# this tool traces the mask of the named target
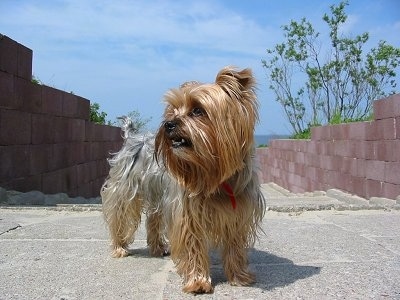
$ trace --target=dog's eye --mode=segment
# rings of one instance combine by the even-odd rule
[[[199,107],[194,107],[196,108],[193,108],[189,115],[195,117],[204,116],[206,114],[204,110],[203,109]]]

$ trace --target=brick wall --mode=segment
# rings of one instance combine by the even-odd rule
[[[261,166],[260,176],[263,182],[274,182],[294,192],[303,192],[336,188],[367,198],[377,196],[395,199],[400,193],[400,93],[374,102],[374,121],[324,126],[312,128],[311,135],[311,140],[273,140],[268,148],[257,148],[257,158]]]
[[[94,124],[89,121],[89,100],[48,86],[31,83],[33,51],[5,36],[0,36],[0,187],[22,191],[38,190],[48,194],[63,192],[71,196],[95,197],[99,195],[99,190],[108,172],[108,165],[106,159],[111,151],[116,151],[120,148],[122,141],[120,133],[120,128]]]

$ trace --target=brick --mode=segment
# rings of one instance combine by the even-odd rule
[[[349,124],[349,126],[348,139],[363,140],[368,140],[373,139],[374,135],[374,131],[373,133],[374,127],[370,125],[373,122],[356,122]]]
[[[358,158],[357,154],[359,146],[362,141],[356,140],[349,140],[349,148],[348,157],[353,158]]]
[[[356,170],[352,169],[354,173],[351,172],[352,177],[353,176],[366,178],[366,160],[357,158],[355,162],[356,166]]]
[[[391,199],[396,199],[400,194],[400,184],[395,184],[384,182],[382,186],[382,197],[388,198]]]
[[[65,192],[63,180],[64,180],[63,175],[63,171],[61,170],[51,172],[42,174],[42,191],[47,194],[54,194],[62,192]]]
[[[91,174],[90,163],[82,163],[77,165],[77,180],[78,186],[82,185],[82,184],[90,182],[92,179]]]
[[[69,119],[64,117],[55,117],[53,118],[54,136],[54,142],[57,143],[62,143],[67,141],[67,136],[69,131],[69,127],[68,125]]]
[[[43,174],[42,177],[42,188],[44,193],[51,194],[63,192],[68,193],[69,191],[77,189],[77,175],[76,166],[66,168]]]
[[[397,140],[385,140],[379,141],[376,145],[376,157],[378,160],[387,161],[400,161],[400,139],[395,139]]]
[[[77,113],[78,113],[77,117],[84,120],[89,120],[90,116],[90,101],[84,98],[77,96],[78,100],[78,104]]]
[[[18,73],[18,43],[4,35],[0,35],[0,70],[8,73],[13,75],[17,75]]]
[[[78,185],[78,190],[77,192],[79,196],[86,198],[90,198],[94,196],[92,190],[93,192],[93,182],[89,182],[87,183]]]
[[[338,156],[345,157],[352,157],[355,151],[353,149],[354,144],[349,140],[338,140],[334,142],[334,154]]]
[[[327,170],[334,170],[336,171],[340,169],[342,159],[340,157],[336,156],[322,156],[322,155],[320,156],[321,160],[321,168]]]
[[[377,120],[396,117],[400,115],[400,94],[395,94],[397,95],[392,95],[384,99],[374,101],[373,104],[374,116],[375,120]]]
[[[68,143],[67,146],[68,150],[67,157],[67,161],[68,165],[72,165],[82,163],[85,161],[85,152],[84,143],[75,142],[73,143]]]
[[[84,157],[84,161],[87,162],[91,160],[92,159],[91,152],[91,143],[89,142],[84,142],[83,145]]]
[[[105,179],[105,176],[103,176],[93,181],[92,192],[92,197],[95,197],[100,196],[100,191]]]
[[[95,140],[94,137],[94,132],[95,124],[89,121],[85,121],[85,141],[91,142]]]
[[[0,182],[7,182],[20,177],[24,177],[29,175],[29,164],[30,160],[29,149],[29,145],[15,145],[11,146],[0,146],[0,160],[1,164],[0,173]]]
[[[395,118],[396,130],[396,139],[400,139],[400,116]]]
[[[31,145],[29,151],[30,170],[29,174],[32,175],[36,175],[41,174],[47,172],[49,172],[51,166],[50,161],[52,157],[52,145],[48,145],[44,144],[42,145]]]
[[[349,138],[350,126],[350,124],[339,124],[335,125],[332,125],[331,128],[331,139],[336,141],[339,140],[345,140]]]
[[[30,81],[32,78],[32,60],[33,54],[32,50],[24,46],[25,45],[18,44],[18,67],[17,76],[21,78],[23,78]]]
[[[342,157],[340,164],[339,171],[346,174],[351,174],[351,175],[357,172],[357,160],[356,158],[346,157]]]
[[[385,162],[381,161],[373,160],[366,160],[366,178],[375,180],[384,181],[385,175],[385,169],[386,165]]]
[[[0,110],[0,145],[28,144],[31,142],[31,114],[24,112],[17,111],[11,110]]]
[[[14,190],[22,192],[27,192],[36,190],[37,191],[42,191],[42,176],[40,175],[36,175],[32,176],[16,178],[4,183],[0,183],[1,186],[5,188],[10,190]]]
[[[328,155],[328,143],[322,141],[318,141],[316,145],[317,148],[316,151],[318,154],[327,155]]]
[[[42,113],[42,85],[35,84],[30,81],[21,78],[15,77],[14,84],[14,89],[15,101],[22,104],[19,107],[24,111],[38,113]]]
[[[305,149],[301,151],[304,152],[315,154],[318,154],[318,149],[317,145],[318,145],[316,141],[310,141],[306,143],[304,149],[305,147]]]
[[[296,140],[292,141],[293,145],[292,149],[297,152],[303,152],[307,151],[307,146],[308,148],[310,144],[311,146],[316,148],[316,143],[315,141],[307,140]],[[114,127],[108,126],[110,130]]]
[[[400,185],[400,161],[396,161],[398,162],[386,162],[385,165],[385,172],[384,181],[387,182]]]
[[[79,119],[67,119],[68,130],[66,133],[67,140],[70,141],[74,142],[79,141],[83,142],[85,139],[85,120]]]
[[[100,176],[104,176],[108,175],[109,171],[109,165],[106,159],[101,159],[96,162],[97,166],[97,174]]]
[[[94,124],[94,140],[97,141],[103,141],[107,140],[106,130],[104,125],[96,124]]]
[[[330,177],[332,181],[330,183],[337,188],[342,190],[349,191],[351,188],[351,177],[349,174],[345,174],[337,171],[332,171],[331,177]]]
[[[315,141],[326,140],[330,140],[331,138],[330,130],[330,126],[320,126],[316,127],[312,127],[311,130],[311,140]]]
[[[367,179],[364,177],[360,177],[352,176],[351,179],[350,185],[351,187],[349,191],[350,192],[361,197],[366,197],[367,193],[366,192],[366,185]]]
[[[20,99],[16,99],[14,92],[14,77],[10,74],[0,71],[0,108],[17,109],[22,107],[22,102]]]
[[[89,163],[90,165],[90,179],[91,181],[95,180],[98,176],[97,173],[98,175],[97,166],[98,168],[97,163],[97,162],[93,160]]]
[[[78,101],[77,96],[71,93],[62,92],[62,115],[65,117],[76,118],[78,115]]]
[[[370,140],[384,140],[382,139],[389,140],[396,139],[396,123],[394,118],[387,118],[389,119],[378,120],[374,122],[375,129],[374,132],[373,137],[370,138]]]
[[[294,162],[304,164],[305,159],[304,156],[305,156],[304,152],[296,152],[294,155]]]
[[[376,151],[377,146],[377,142],[375,141],[358,141],[356,145],[355,152],[355,157],[363,159],[374,160],[378,159],[377,158],[377,149]]]
[[[67,143],[60,143],[56,144],[52,144],[52,157],[50,161],[50,170],[55,170],[64,168],[68,167],[68,153],[69,149]]]
[[[40,114],[32,114],[32,144],[51,144],[55,142],[54,121],[54,117],[50,115]]]
[[[382,189],[383,183],[382,181],[367,179],[366,182],[366,198],[375,197],[381,197],[382,195]]]
[[[306,165],[313,167],[319,168],[321,167],[323,158],[321,158],[326,156],[320,156],[316,154],[314,154],[306,153],[305,157],[305,161]]]
[[[43,85],[42,88],[42,109],[44,113],[50,114],[56,116],[62,116],[62,91]]]

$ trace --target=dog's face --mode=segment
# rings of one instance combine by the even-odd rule
[[[171,174],[192,194],[212,194],[222,182],[244,167],[244,162],[251,153],[253,146],[253,133],[255,124],[258,118],[256,97],[254,92],[255,82],[251,72],[248,68],[239,72],[230,66],[219,71],[214,84],[200,84],[196,82],[189,82],[184,84],[178,89],[172,89],[165,95],[166,107],[163,121],[156,136],[156,155],[163,158],[164,164]]]

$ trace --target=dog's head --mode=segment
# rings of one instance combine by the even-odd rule
[[[165,96],[166,107],[163,121],[156,136],[156,157],[162,157],[164,163],[169,172],[192,194],[212,194],[221,183],[243,168],[245,163],[253,148],[253,139],[254,127],[258,117],[255,91],[255,81],[249,68],[239,71],[231,67],[226,67],[218,73],[215,83],[209,84],[202,84],[195,82],[184,83],[180,88],[170,90]]]

